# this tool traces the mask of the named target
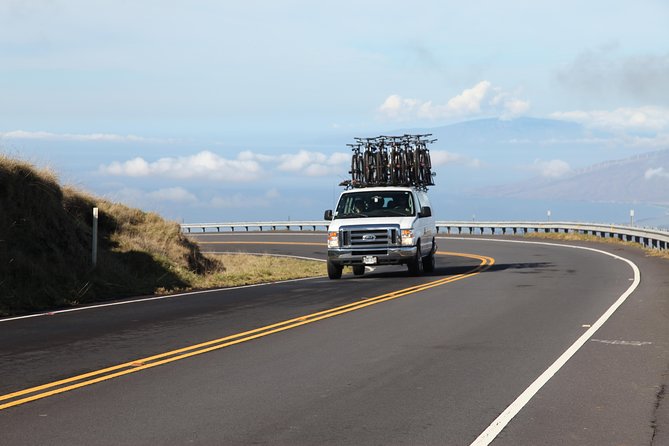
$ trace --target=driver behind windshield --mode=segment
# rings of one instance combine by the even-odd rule
[[[407,215],[411,215],[413,212],[412,207],[409,202],[408,198],[408,194],[400,194],[395,196],[393,202],[393,209],[404,213]]]

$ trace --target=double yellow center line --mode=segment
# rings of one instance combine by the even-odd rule
[[[350,312],[456,281],[471,277],[483,271],[494,264],[494,259],[490,257],[471,254],[444,252],[438,254],[478,259],[481,263],[470,271],[419,285],[406,288],[316,313],[306,315],[221,338],[116,365],[109,367],[4,395],[0,395],[0,410],[23,404],[129,374],[245,342]]]

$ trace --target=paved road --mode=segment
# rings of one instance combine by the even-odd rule
[[[635,274],[628,263],[598,252],[555,246],[452,238],[439,240],[440,251],[462,254],[439,255],[435,274],[419,278],[409,277],[402,268],[380,268],[359,279],[349,275],[337,282],[322,278],[172,297],[0,323],[0,396],[0,407],[34,396],[54,395],[0,410],[0,444],[470,444],[631,287]],[[668,262],[645,257],[639,250],[603,245],[588,245],[632,260],[641,270],[641,283],[614,314],[529,400],[492,443],[496,445],[577,444],[669,444],[669,413],[662,397],[669,363],[669,283]],[[206,250],[264,252],[324,258],[323,234],[229,234],[200,236]],[[58,391],[78,384],[83,387],[62,393]],[[30,393],[6,396],[31,387]],[[37,389],[33,388],[61,380],[67,381]]]

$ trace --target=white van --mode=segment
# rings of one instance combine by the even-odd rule
[[[424,271],[430,272],[434,270],[436,246],[435,238],[437,231],[430,204],[426,191],[420,188],[387,186],[388,187],[370,187],[346,190],[341,194],[335,211],[329,210],[325,212],[324,218],[331,221],[328,230],[328,256],[327,265],[329,279],[340,279],[344,265],[351,265],[355,275],[364,275],[365,265],[388,265],[407,264],[410,274],[419,275]]]

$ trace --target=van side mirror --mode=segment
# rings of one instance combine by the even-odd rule
[[[326,210],[324,213],[324,220],[326,220],[331,221],[333,218],[333,211],[331,210]]]
[[[422,207],[419,214],[419,218],[430,217],[432,216],[431,209],[431,208],[427,206],[423,206],[425,207]]]

